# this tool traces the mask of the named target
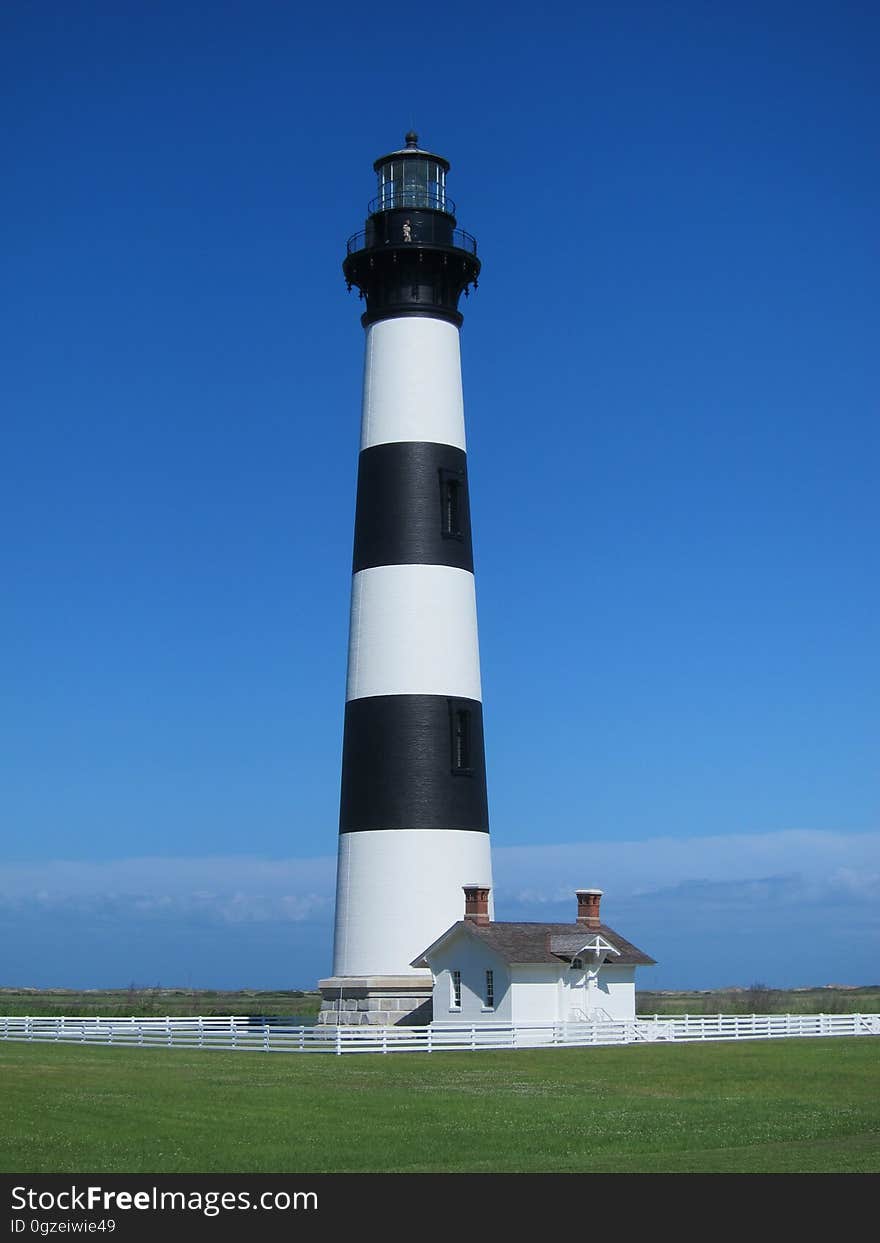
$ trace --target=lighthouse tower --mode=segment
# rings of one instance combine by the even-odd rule
[[[455,205],[445,192],[449,161],[420,148],[417,134],[409,132],[405,147],[375,160],[379,195],[369,204],[365,230],[349,239],[343,273],[365,301],[365,368],[354,543],[348,670],[343,752],[333,977],[321,981],[323,1023],[421,1023],[430,1019],[431,976],[409,966],[416,955],[461,916],[463,885],[491,886],[481,691],[459,342],[461,294],[476,284],[480,269],[475,239],[456,227]]]

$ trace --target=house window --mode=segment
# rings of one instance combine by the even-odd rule
[[[441,504],[441,534],[445,538],[463,539],[462,523],[463,475],[459,472],[441,469],[440,474]]]
[[[492,970],[486,970],[485,975],[485,990],[484,994],[485,1006],[488,1009],[494,1009],[494,975]]]
[[[461,1010],[461,973],[458,969],[451,972],[451,1009]]]
[[[582,959],[578,958],[573,958],[570,965],[570,970],[583,970],[583,964]]]
[[[452,769],[454,773],[464,773],[468,774],[472,772],[471,753],[471,709],[453,708],[451,716],[452,736]]]

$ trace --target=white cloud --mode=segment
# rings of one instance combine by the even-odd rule
[[[776,877],[796,878],[801,888],[827,886],[850,891],[854,898],[876,896],[880,890],[880,833],[851,834],[806,830],[793,830],[770,833],[681,838],[661,837],[640,841],[608,842],[504,848],[493,852],[496,894],[500,902],[505,895],[527,906],[569,900],[575,887],[597,886],[616,900],[656,893],[694,880],[732,884]]]
[[[857,902],[880,897],[880,833],[849,834],[824,831],[792,830],[772,833],[682,838],[662,837],[630,842],[592,842],[495,848],[493,852],[496,893],[502,917],[505,902],[535,908],[569,901],[576,886],[599,886],[615,903],[662,892],[692,882],[711,882],[721,887],[782,878],[800,892],[818,896],[824,889]],[[0,865],[0,905],[49,909],[59,907],[116,912],[127,909],[151,918],[195,917],[232,923],[280,921],[297,922],[330,917],[334,896],[335,858],[269,859],[253,856],[211,856],[203,858],[148,857],[102,861],[51,861]]]
[[[772,833],[494,848],[497,912],[500,919],[573,919],[574,887],[596,885],[605,891],[604,913],[611,923],[661,961],[651,976],[657,987],[705,987],[760,978],[779,985],[807,984],[831,980],[863,983],[875,980],[880,921],[880,833],[852,834],[805,830]],[[0,914],[7,928],[0,965],[5,980],[48,984],[160,978],[182,980],[188,975],[212,986],[268,987],[285,978],[300,987],[324,974],[329,962],[336,858],[288,859],[219,856],[202,858],[149,857],[103,861],[56,861],[0,865]],[[817,912],[821,917],[822,936],[815,937]]]
[[[0,867],[0,906],[13,907],[21,913],[36,907],[44,910],[62,908],[118,915],[126,912],[150,919],[198,918],[229,923],[284,921],[299,922],[328,917],[332,909],[335,863],[334,858],[274,860],[254,857],[217,857],[197,858],[148,857],[97,862],[56,860],[43,863],[10,864]]]

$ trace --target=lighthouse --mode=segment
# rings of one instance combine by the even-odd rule
[[[416,1023],[430,1021],[432,977],[409,966],[416,955],[459,918],[465,884],[492,889],[475,588],[460,357],[461,295],[476,286],[480,268],[475,238],[458,228],[454,204],[447,193],[448,160],[421,148],[416,133],[409,132],[403,148],[376,159],[377,195],[369,205],[365,229],[349,238],[342,272],[364,301],[365,353],[341,786],[333,974],[321,982],[321,1023]]]

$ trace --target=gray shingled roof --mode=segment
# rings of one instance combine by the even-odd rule
[[[579,939],[581,945],[598,933],[619,951],[619,955],[608,956],[615,965],[653,965],[656,961],[607,926],[601,923],[598,928],[590,928],[582,924],[570,924],[493,922],[482,926],[469,919],[457,922],[411,963],[413,967],[427,967],[426,956],[455,930],[462,928],[484,942],[508,963],[567,962],[576,949],[567,954],[551,952],[550,937],[565,938],[565,943]]]

